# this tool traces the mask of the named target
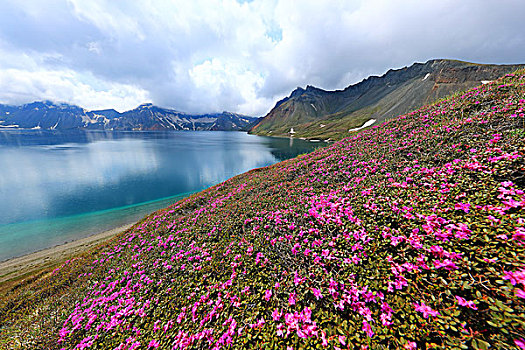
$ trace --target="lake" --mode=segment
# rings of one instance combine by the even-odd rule
[[[236,175],[254,168],[266,166],[313,150],[324,144],[294,139],[261,137],[240,132],[201,131],[137,132],[79,131],[64,132],[29,130],[0,131],[0,261],[36,251],[134,222],[155,210],[165,207],[194,192],[210,187]]]

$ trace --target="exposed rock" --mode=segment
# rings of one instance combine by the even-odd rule
[[[327,91],[308,85],[305,89],[298,87],[289,96],[278,102],[274,108],[256,125],[249,132],[261,135],[285,136],[292,126],[298,136],[324,138],[331,137],[341,138],[350,130],[357,128],[370,119],[374,119],[380,122],[433,102],[456,92],[468,89],[499,77],[525,65],[494,65],[476,64],[453,60],[438,59],[422,63],[416,63],[409,67],[388,70],[382,77],[371,76],[356,84],[349,86],[343,90]],[[319,126],[321,121],[324,126],[321,130]]]

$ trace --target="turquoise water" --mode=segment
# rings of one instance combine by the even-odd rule
[[[158,200],[116,208],[81,214],[63,217],[38,220],[2,225],[0,227],[0,257],[4,256],[4,260],[15,256],[19,256],[49,247],[61,244],[98,233],[106,231],[138,221],[150,213],[166,207],[191,194],[187,193]]]
[[[306,141],[260,137],[238,132],[97,132],[74,131],[70,132],[26,131],[0,131],[0,261],[50,247],[137,221],[153,211],[165,207],[190,194],[221,182],[231,177],[254,168],[265,166],[311,151],[321,145]]]

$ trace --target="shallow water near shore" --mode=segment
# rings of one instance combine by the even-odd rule
[[[306,141],[261,137],[239,132],[114,132],[76,131],[66,132],[22,130],[0,131],[0,261],[33,252],[111,229],[137,221],[153,211],[163,208],[190,194],[221,182],[231,177],[254,168],[266,166],[308,152],[322,145]]]
[[[4,225],[0,225],[0,261],[20,256],[82,238],[129,224],[138,221],[150,213],[166,207],[191,194],[187,193],[143,203],[105,210],[57,218],[37,220]]]

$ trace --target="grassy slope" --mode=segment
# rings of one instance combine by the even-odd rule
[[[65,348],[118,349],[187,347],[202,348],[230,346],[262,348],[359,348],[363,345],[372,348],[478,348],[514,348],[525,333],[525,216],[523,212],[525,177],[525,70],[502,79],[387,122],[308,155],[243,174],[155,213],[98,251],[89,252],[44,277],[8,292],[0,303],[0,343],[15,348]]]
[[[475,87],[483,80],[493,80],[506,73],[523,67],[513,66],[481,65],[451,60],[439,60],[435,62],[430,61],[425,64],[416,64],[408,68],[392,71],[379,78],[373,77],[349,87],[343,91],[325,91],[313,88],[305,91],[301,96],[294,96],[272,110],[251,132],[261,135],[288,136],[291,126],[295,132],[294,137],[300,137],[339,140],[350,135],[347,130],[359,127],[370,119],[375,119],[379,123],[427,104],[432,103],[453,93]]]

